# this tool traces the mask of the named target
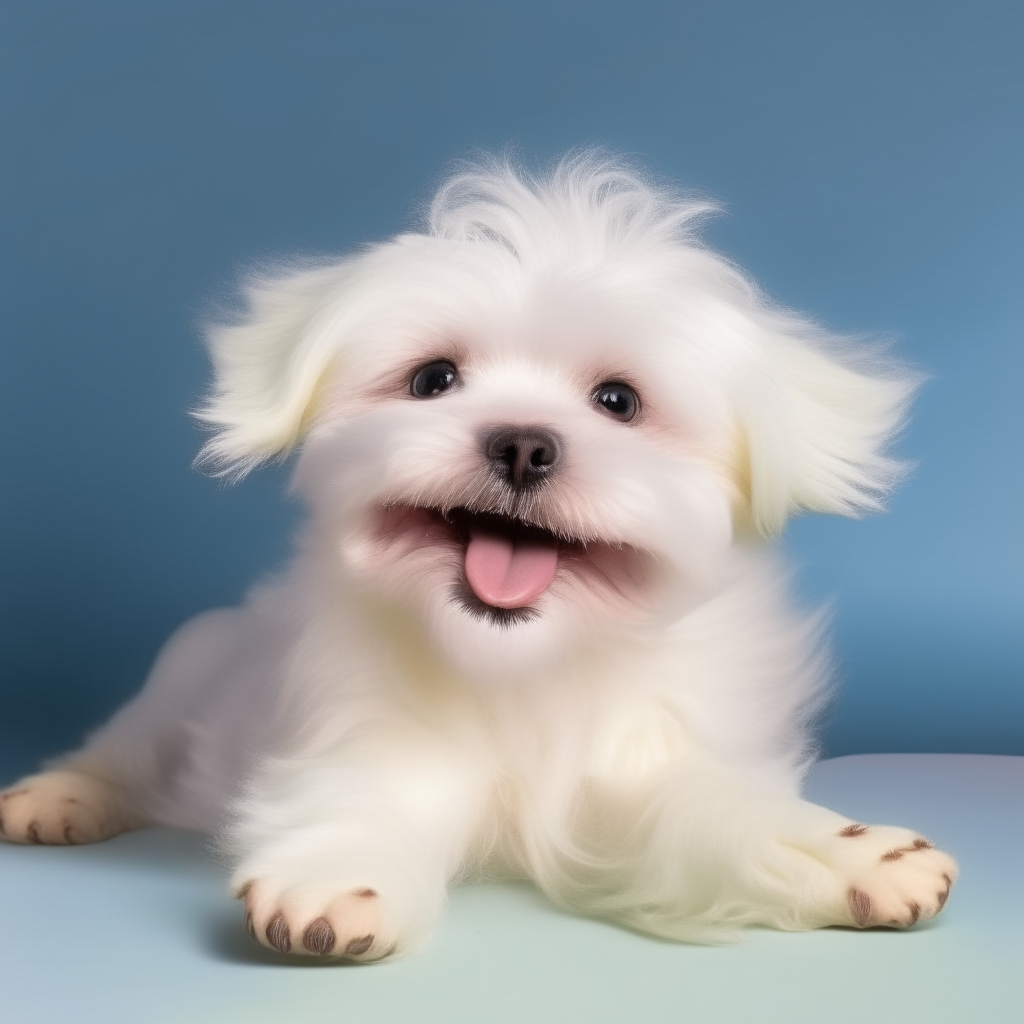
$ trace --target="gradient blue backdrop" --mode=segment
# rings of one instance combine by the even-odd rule
[[[11,772],[74,741],[136,688],[163,636],[193,611],[236,600],[251,579],[284,557],[299,510],[282,499],[286,473],[268,470],[229,490],[189,469],[199,438],[187,416],[207,372],[195,326],[245,262],[260,255],[347,248],[406,227],[450,158],[511,142],[541,161],[580,143],[601,143],[639,156],[658,172],[710,191],[728,206],[709,234],[782,301],[812,312],[834,327],[893,335],[901,352],[932,373],[902,448],[919,466],[884,516],[860,522],[805,520],[788,537],[806,599],[835,597],[836,637],[846,680],[826,731],[827,751],[961,751],[1022,753],[1021,568],[1022,105],[1021,3],[791,0],[438,2],[6,1],[0,12],[5,183],[3,358],[3,579],[0,759]]]

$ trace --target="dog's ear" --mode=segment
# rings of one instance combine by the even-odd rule
[[[208,327],[207,339],[214,370],[213,384],[204,404],[194,415],[212,428],[213,433],[200,452],[196,463],[216,474],[238,479],[263,462],[287,453],[299,440],[312,417],[318,388],[336,354],[336,307],[348,271],[345,263],[324,267],[293,269],[271,276],[251,277],[243,288],[244,309],[233,321]]]
[[[802,321],[779,314],[767,325],[762,338],[763,361],[746,387],[739,403],[738,475],[749,527],[764,537],[779,534],[790,516],[806,510],[851,516],[881,508],[881,500],[903,472],[904,465],[888,455],[888,446],[903,420],[910,399],[919,382],[919,374],[888,360],[877,351],[829,337]]]

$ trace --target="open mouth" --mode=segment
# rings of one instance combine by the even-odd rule
[[[534,606],[547,591],[555,578],[561,560],[570,555],[578,556],[585,550],[584,542],[561,536],[550,530],[515,517],[495,512],[480,512],[461,507],[443,511],[435,508],[396,505],[384,508],[383,536],[417,538],[416,545],[440,545],[454,549],[461,555],[462,570],[456,583],[454,598],[470,613],[484,616],[498,624],[511,624],[535,617]]]
[[[515,518],[495,513],[480,513],[457,507],[443,517],[465,548],[464,569],[466,585],[475,601],[468,602],[480,610],[476,602],[493,609],[516,611],[527,609],[542,597],[552,582],[558,569],[560,549],[567,546],[567,542],[550,531]]]
[[[634,601],[649,580],[649,558],[637,548],[592,537],[577,537],[499,512],[470,510],[467,506],[445,509],[396,503],[381,507],[376,538],[390,548],[398,543],[397,552],[431,548],[448,551],[457,560],[451,598],[464,610],[497,626],[509,626],[535,619],[540,613],[537,607],[556,579],[565,578],[594,598],[600,594]]]

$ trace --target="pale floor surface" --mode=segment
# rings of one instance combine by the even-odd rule
[[[563,916],[527,886],[468,887],[456,891],[431,947],[415,960],[371,966],[308,966],[264,952],[243,935],[239,907],[225,896],[225,870],[207,853],[201,836],[161,829],[127,835],[97,846],[72,848],[0,847],[1,964],[0,1019],[5,1024],[56,1022],[135,1024],[422,1022],[489,1024],[523,1022],[817,1024],[832,1022],[1018,1024],[1024,1020],[1024,758],[965,755],[863,755],[824,762],[814,770],[807,795],[857,819],[916,827],[959,858],[963,874],[946,911],[936,922],[905,933],[832,929],[798,935],[755,930],[738,946],[712,948],[661,943],[602,923]]]

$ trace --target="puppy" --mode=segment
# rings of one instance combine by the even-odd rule
[[[297,267],[248,283],[244,316],[209,333],[216,380],[201,417],[213,430],[201,458],[231,478],[297,448],[294,484],[310,515],[288,570],[252,592],[243,607],[201,614],[167,641],[141,694],[55,769],[24,779],[2,795],[3,837],[14,843],[86,843],[152,823],[216,832],[235,861],[231,889],[245,904],[245,926],[256,940],[280,951],[369,961],[414,950],[427,939],[453,881],[470,876],[530,878],[558,905],[670,939],[719,942],[747,924],[798,930],[833,925],[906,927],[941,911],[957,873],[955,862],[909,829],[861,824],[799,799],[799,781],[813,754],[807,733],[829,675],[817,618],[792,610],[772,539],[801,510],[852,515],[875,508],[900,469],[885,453],[915,384],[908,373],[776,306],[694,234],[709,204],[671,192],[602,154],[578,153],[537,179],[498,161],[471,167],[440,187],[423,233],[402,235],[344,260]]]

